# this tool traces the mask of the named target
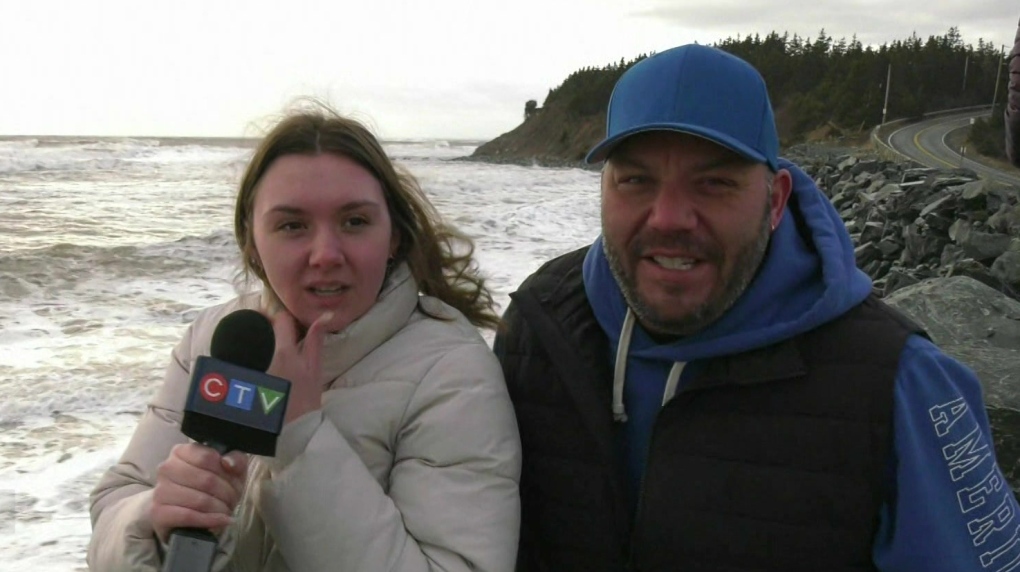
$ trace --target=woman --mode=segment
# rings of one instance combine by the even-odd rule
[[[180,526],[210,529],[221,538],[213,569],[262,571],[371,570],[512,570],[515,559],[520,510],[517,483],[521,466],[519,436],[499,365],[475,327],[497,324],[490,295],[475,269],[470,241],[444,225],[412,177],[398,172],[377,141],[362,125],[322,109],[289,115],[259,145],[240,184],[235,213],[235,231],[246,275],[258,277],[262,291],[201,312],[174,351],[164,384],[150,404],[120,462],[106,472],[90,498],[93,532],[87,557],[93,570],[158,570],[169,531]],[[221,317],[239,308],[256,308],[271,316],[278,344],[269,372],[293,382],[275,458],[249,458],[235,451],[222,456],[188,440],[179,429],[194,358],[209,354],[211,333]]]
[[[1009,75],[1007,103],[1005,113],[1006,147],[1007,156],[1014,166],[1020,167],[1020,24],[1018,27],[1015,42],[1009,57]]]

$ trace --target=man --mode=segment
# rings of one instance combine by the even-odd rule
[[[628,570],[919,571],[1020,570],[1020,525],[1017,503],[996,462],[978,381],[970,370],[940,352],[917,327],[874,298],[869,277],[855,267],[854,248],[838,214],[810,178],[790,162],[777,158],[778,138],[764,80],[748,63],[714,48],[690,45],[662,52],[633,65],[616,84],[608,109],[607,136],[586,158],[605,162],[601,177],[602,233],[591,246],[547,262],[514,293],[495,343],[516,408],[525,453],[521,487],[523,516],[518,571]]]
[[[1020,24],[1018,27],[1015,42],[1009,56],[1009,71],[1008,94],[1005,113],[1006,145],[1007,156],[1014,166],[1020,167]]]

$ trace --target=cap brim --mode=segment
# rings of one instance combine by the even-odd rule
[[[615,147],[628,137],[641,133],[655,131],[669,131],[690,134],[707,140],[727,148],[752,161],[768,165],[774,172],[778,166],[771,163],[767,157],[723,133],[713,130],[694,125],[684,124],[649,124],[623,131],[603,140],[590,150],[584,161],[589,164],[600,162],[605,160]]]

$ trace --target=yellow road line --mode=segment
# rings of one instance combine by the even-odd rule
[[[920,135],[924,132],[939,126],[938,125],[934,125],[917,132],[913,138],[913,142],[916,148],[932,159],[951,168],[956,168],[957,166],[942,159],[937,157],[921,146],[919,139]]]

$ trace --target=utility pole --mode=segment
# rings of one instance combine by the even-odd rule
[[[995,87],[993,95],[992,110],[993,114],[995,111],[995,107],[997,102],[998,88],[1000,81],[1001,72],[1004,62],[1004,55],[1005,45],[1002,45],[999,62],[998,60],[997,65],[997,71]]]
[[[888,105],[889,92],[891,76],[891,63],[889,63],[887,71],[887,75],[885,97],[883,107],[883,111],[881,124],[885,124],[886,120]]]

